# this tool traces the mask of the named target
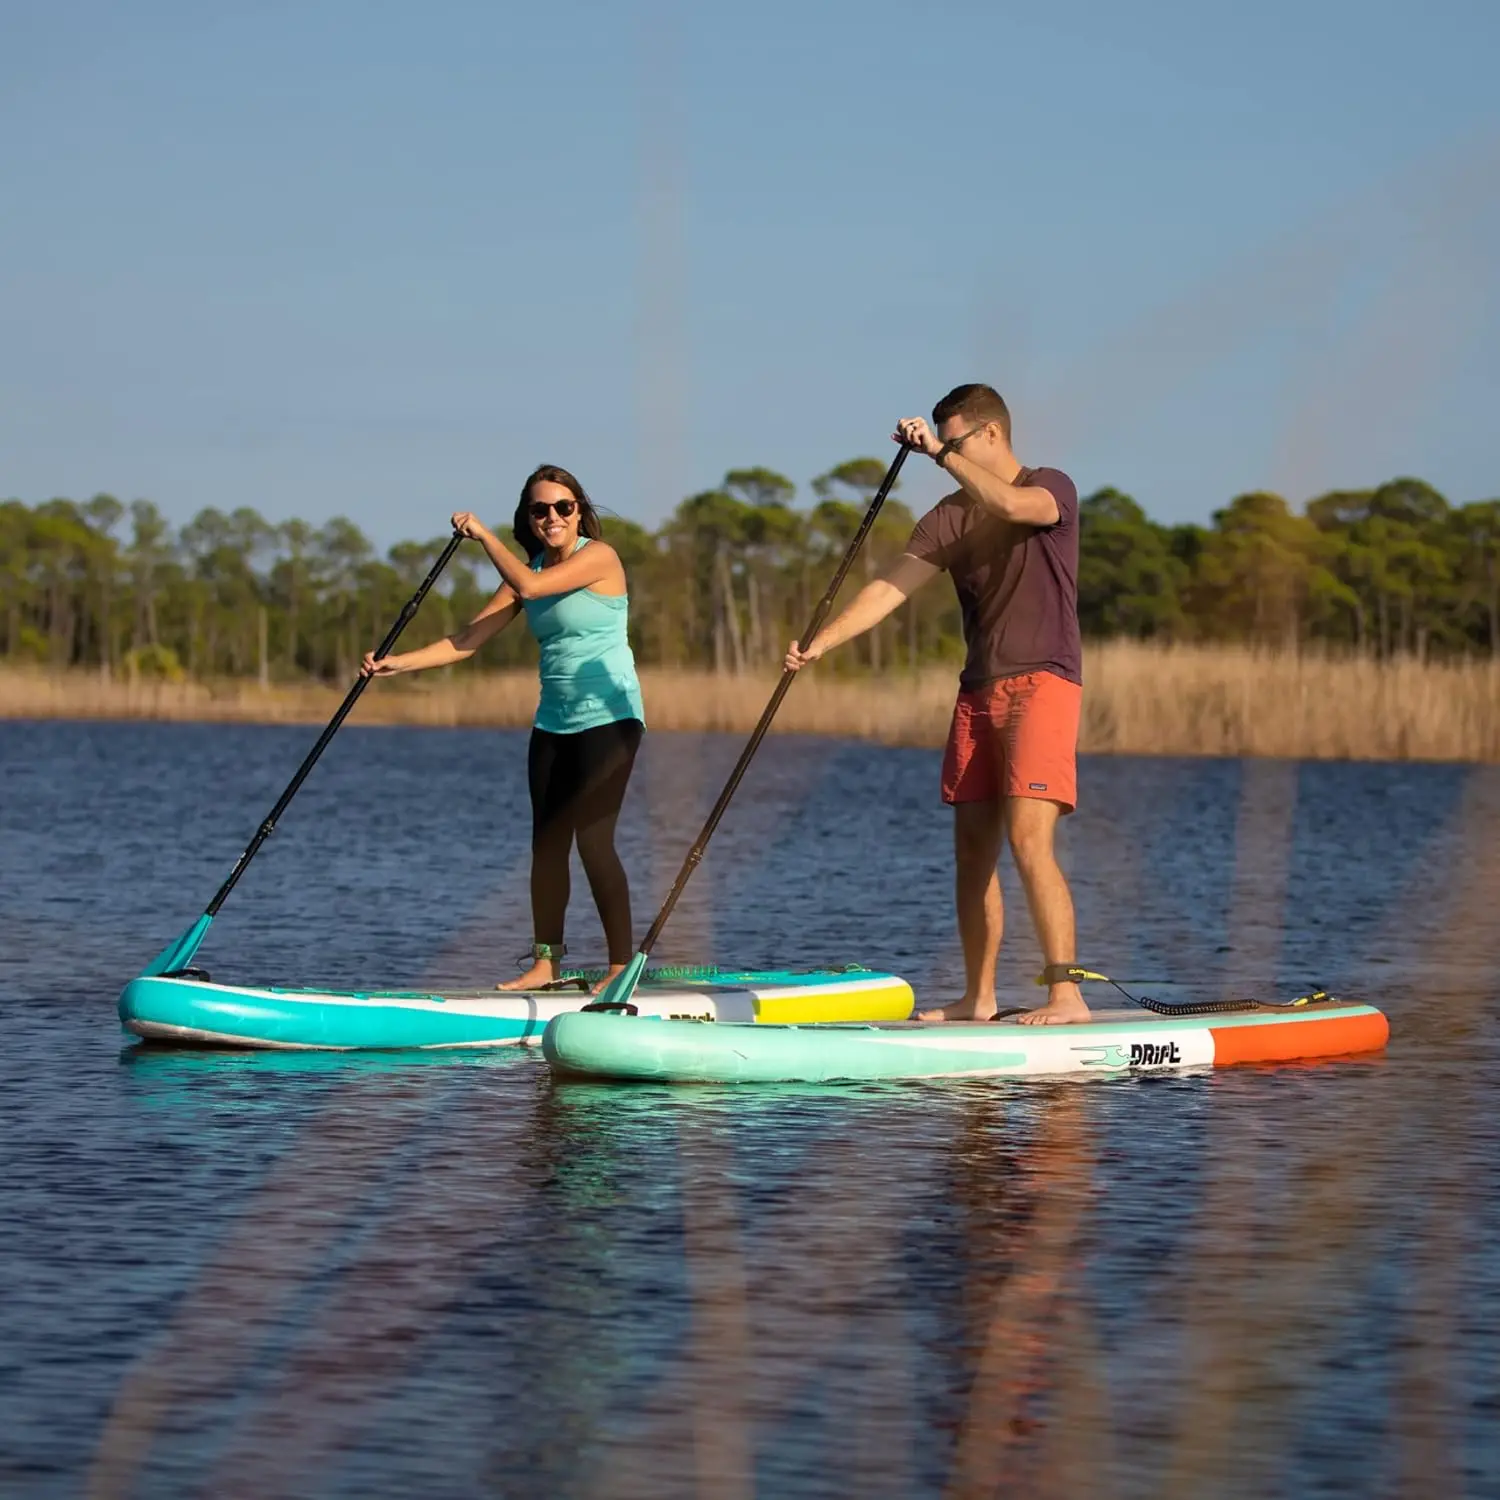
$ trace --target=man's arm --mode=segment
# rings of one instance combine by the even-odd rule
[[[939,573],[940,569],[909,554],[903,554],[882,577],[866,585],[845,610],[823,627],[805,650],[793,641],[784,662],[786,669],[794,671],[818,659],[832,649],[870,630]]]
[[[951,449],[937,457],[938,465],[958,481],[964,491],[989,511],[1010,521],[1039,527],[1052,526],[1060,520],[1060,511],[1055,497],[1048,488],[1032,485],[1017,487],[957,451]]]
[[[942,443],[922,418],[903,419],[894,436],[925,453],[956,480],[967,494],[990,512],[1010,521],[1040,527],[1055,525],[1060,519],[1059,505],[1050,490],[1040,486],[1016,486],[959,451]]]

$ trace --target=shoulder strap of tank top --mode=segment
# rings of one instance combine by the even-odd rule
[[[530,563],[531,570],[538,573],[544,565],[545,552],[538,554]],[[580,536],[575,544],[573,551],[575,553],[592,539]]]

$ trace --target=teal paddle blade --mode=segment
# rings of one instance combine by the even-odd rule
[[[193,925],[160,953],[141,972],[141,977],[152,977],[170,973],[188,966],[204,939],[213,918],[205,912]]]
[[[623,1010],[628,1006],[645,970],[647,959],[646,953],[638,952],[623,971],[608,983],[603,991],[582,1009],[590,1012]]]

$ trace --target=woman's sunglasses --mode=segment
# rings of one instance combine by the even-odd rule
[[[558,502],[532,502],[529,507],[530,517],[534,520],[544,520],[553,510],[562,520],[572,517],[577,507],[577,502],[571,499]]]

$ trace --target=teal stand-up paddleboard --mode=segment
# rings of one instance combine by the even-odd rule
[[[580,971],[566,988],[531,991],[347,991],[225,985],[190,976],[141,976],[128,983],[118,1003],[121,1023],[129,1033],[152,1042],[181,1045],[334,1050],[475,1047],[539,1043],[548,1021],[586,1005],[590,986],[604,975]],[[665,966],[646,971],[636,992],[635,1006],[643,1015],[743,1023],[840,1021],[906,1017],[914,1001],[910,984],[896,976],[867,970],[743,971],[705,967]]]
[[[1350,1055],[1382,1049],[1390,1033],[1386,1017],[1373,1006],[1318,995],[1286,1006],[1251,1002],[1170,1009],[1096,1011],[1089,1023],[1022,1025],[1012,1016],[993,1022],[889,1022],[867,1025],[716,1025],[605,1014],[566,1014],[551,1021],[543,1034],[543,1052],[555,1072],[571,1076],[651,1082],[769,1083],[1078,1074],[1109,1074]]]

